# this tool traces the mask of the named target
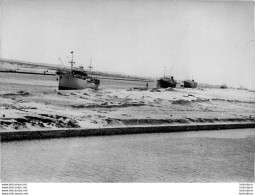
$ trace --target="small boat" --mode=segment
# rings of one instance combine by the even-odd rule
[[[100,84],[100,80],[94,77],[89,76],[85,70],[81,67],[77,68],[73,68],[73,66],[75,63],[73,60],[73,52],[71,52],[72,56],[72,58],[70,62],[71,64],[71,68],[70,70],[66,70],[58,71],[57,73],[59,76],[59,82],[58,89],[61,90],[75,90],[89,88],[96,89],[98,88]]]
[[[184,80],[184,88],[196,88],[197,86],[197,82],[196,82],[193,80]]]
[[[227,89],[227,85],[225,84],[223,84],[219,87],[222,89]]]
[[[157,87],[162,88],[166,88],[170,87],[175,88],[177,83],[174,79],[172,75],[171,77],[164,77],[157,80]]]

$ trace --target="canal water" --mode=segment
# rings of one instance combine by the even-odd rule
[[[26,74],[10,73],[6,73],[0,72],[0,92],[3,91],[9,91],[7,92],[13,91],[15,92],[21,90],[30,92],[34,92],[51,91],[58,89],[58,85],[57,76],[53,75],[44,75]],[[114,89],[127,89],[137,87],[143,88],[146,87],[147,82],[150,88],[156,87],[156,81],[152,82],[140,81],[124,80],[126,79],[120,80],[116,80],[112,79],[100,78],[100,84],[99,89],[111,88]]]
[[[205,131],[173,133],[146,134],[90,137],[66,138],[42,140],[20,141],[7,142],[1,143],[1,181],[6,182],[111,182],[221,182],[254,182],[254,163],[255,141],[255,129],[239,129],[237,130]]]

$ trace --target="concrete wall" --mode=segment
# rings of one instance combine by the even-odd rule
[[[68,137],[94,136],[117,135],[130,134],[153,133],[165,133],[174,132],[191,131],[214,130],[232,129],[249,128],[255,128],[255,123],[232,123],[230,124],[210,124],[188,125],[174,125],[156,126],[152,126],[118,127],[110,128],[88,129],[71,129],[53,130],[31,131],[12,131],[0,132],[1,142],[19,140],[43,139],[55,138]]]

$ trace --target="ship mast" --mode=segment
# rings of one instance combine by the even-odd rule
[[[92,58],[90,58],[90,66],[88,66],[89,70],[92,71],[93,67],[91,64],[92,64]]]
[[[72,57],[70,62],[69,62],[71,65],[71,71],[73,67],[73,66],[75,63],[73,60],[73,50],[71,53]]]

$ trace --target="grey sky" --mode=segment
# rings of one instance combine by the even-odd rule
[[[49,1],[45,0],[14,0],[4,0],[1,5],[1,47],[0,54],[2,58],[18,59],[28,61],[52,63],[59,63],[58,56],[66,63],[69,59],[67,57],[72,49],[75,53],[75,59],[78,65],[88,66],[90,57],[93,57],[93,64],[96,70],[120,72],[124,73],[155,77],[162,76],[164,72],[164,66],[166,66],[166,73],[173,75],[177,79],[193,78],[199,82],[205,82],[213,84],[225,84],[235,86],[243,85],[249,88],[255,88],[255,50],[254,23],[254,2],[215,2],[148,0],[129,0],[121,1],[113,0],[87,1],[77,0],[73,1],[53,0]]]

